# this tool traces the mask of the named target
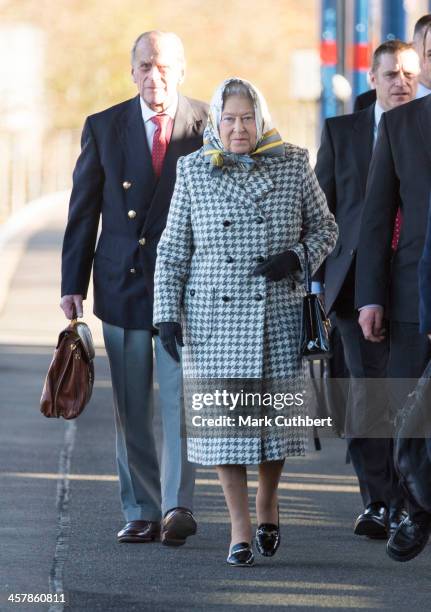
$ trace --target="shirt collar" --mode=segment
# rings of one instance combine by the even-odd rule
[[[425,96],[430,94],[431,93],[431,89],[429,89],[424,85],[420,82],[419,82],[416,96],[416,100],[418,98],[425,97]]]
[[[375,128],[377,129],[382,115],[385,111],[384,110],[381,106],[378,101],[376,101],[375,106],[374,112]]]
[[[157,112],[149,108],[143,100],[140,95],[140,102],[142,114],[143,119],[145,123],[149,121],[154,116],[158,114]],[[174,120],[178,105],[178,95],[175,99],[173,102],[163,113],[166,114],[172,119]]]

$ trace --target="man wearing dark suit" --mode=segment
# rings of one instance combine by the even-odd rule
[[[315,171],[339,227],[339,242],[324,264],[324,287],[325,305],[328,313],[335,312],[337,327],[341,335],[346,361],[351,377],[346,423],[346,432],[349,453],[358,478],[365,511],[356,520],[354,534],[375,538],[387,538],[388,531],[395,529],[403,517],[403,495],[396,476],[392,456],[392,442],[389,432],[389,405],[387,395],[380,381],[386,377],[389,347],[387,342],[372,344],[364,340],[355,308],[355,261],[369,165],[379,122],[384,112],[413,99],[416,92],[419,67],[417,56],[411,45],[395,40],[381,44],[374,53],[370,76],[377,95],[377,102],[365,110],[349,115],[327,119],[325,123]]]
[[[420,333],[418,322],[418,263],[423,251],[431,185],[431,96],[427,96],[384,114],[380,123],[378,137],[370,167],[357,256],[356,305],[361,310],[359,320],[365,338],[373,343],[385,342],[389,333],[390,350],[388,371],[393,411],[398,410],[422,373],[431,353],[430,344],[425,334]],[[409,498],[409,516],[400,525],[388,542],[387,552],[394,559],[405,562],[420,553],[428,540],[431,523],[431,516],[418,507],[414,500]],[[392,229],[399,208],[402,221],[398,247],[393,257],[391,251]],[[431,32],[425,32],[425,49],[431,51]],[[389,332],[385,332],[384,318],[389,319]]]
[[[196,523],[192,513],[194,468],[186,459],[185,442],[180,433],[182,378],[180,365],[165,350],[152,325],[153,281],[157,244],[165,226],[175,180],[177,159],[200,148],[207,115],[207,104],[180,96],[177,90],[184,77],[184,49],[176,34],[153,31],[140,35],[132,48],[132,76],[139,92],[138,96],[87,118],[82,135],[82,150],[75,169],[62,255],[62,307],[67,317],[72,318],[74,308],[81,317],[94,259],[94,313],[102,320],[105,343],[110,363],[115,409],[117,461],[122,508],[127,524],[118,534],[119,542],[149,542],[161,538],[163,544],[183,545],[186,537],[195,533]],[[160,468],[157,457],[152,418],[153,342],[158,377],[163,439]],[[99,220],[102,215],[102,230],[95,250]]]
[[[425,54],[424,41],[424,34],[429,24],[431,24],[431,14],[426,14],[419,19],[414,26],[413,45],[419,57],[420,63],[420,71],[418,81],[418,86],[416,94],[416,98],[423,97],[431,93],[431,56],[429,57]],[[376,101],[376,92],[374,88],[358,95],[354,102],[354,112],[365,109]]]

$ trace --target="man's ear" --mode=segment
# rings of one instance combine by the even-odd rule
[[[375,74],[370,69],[369,74],[369,80],[370,84],[374,86],[375,89],[376,83]]]
[[[131,70],[131,77],[133,82],[136,83],[136,81],[134,68],[132,65]]]

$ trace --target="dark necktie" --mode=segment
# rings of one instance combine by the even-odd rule
[[[167,129],[169,121],[169,116],[165,114],[159,114],[152,117],[151,120],[156,126],[156,130],[153,137],[152,152],[152,161],[155,174],[158,178],[160,177],[166,153],[168,143],[167,134]]]

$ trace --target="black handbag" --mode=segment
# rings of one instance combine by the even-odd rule
[[[308,254],[308,249],[303,242],[304,256],[304,281],[306,293],[303,299],[300,345],[300,355],[304,358],[309,360],[328,359],[332,357],[330,345],[329,335],[331,324],[317,295],[311,292],[311,275]]]
[[[401,484],[423,509],[431,514],[431,361],[430,361],[412,393],[408,397],[405,404],[397,417],[395,425],[394,456],[395,466],[399,475]]]

